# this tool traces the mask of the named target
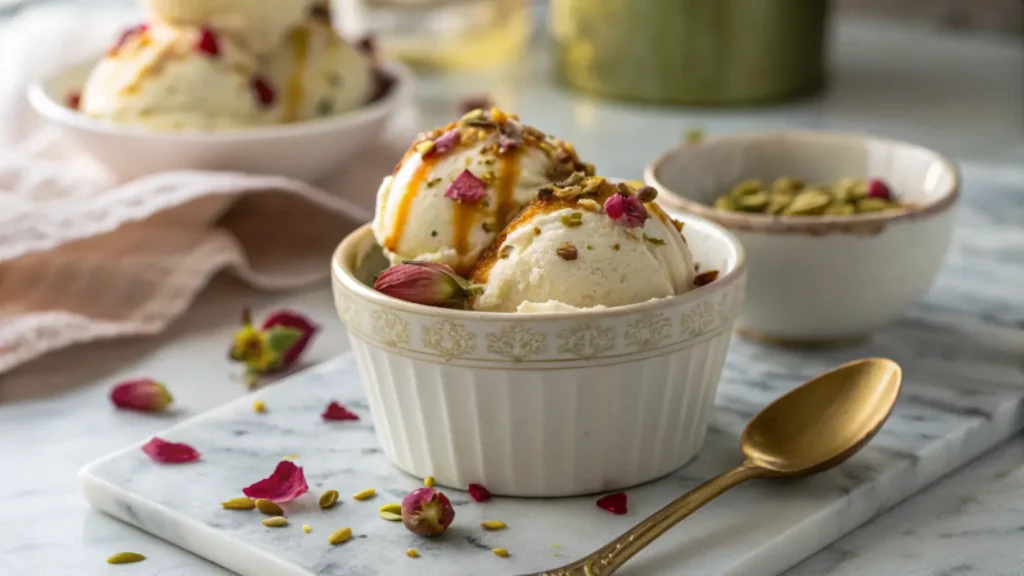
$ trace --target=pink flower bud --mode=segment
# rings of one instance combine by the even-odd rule
[[[481,200],[486,196],[487,190],[486,184],[467,169],[462,172],[449,186],[444,197],[461,203],[470,204],[475,204]]]
[[[481,289],[469,284],[466,280],[456,274],[453,269],[446,265],[433,263],[409,261],[392,267],[382,272],[373,286],[378,292],[397,299],[429,306],[453,308],[464,308],[469,299]]]
[[[402,502],[402,516],[403,522],[407,529],[418,535],[428,537],[437,536],[445,532],[454,520],[455,512],[448,498],[438,490],[431,488],[420,488],[407,495]]]
[[[165,410],[173,401],[172,396],[163,385],[151,379],[140,379],[125,382],[117,385],[111,392],[110,397],[112,402],[119,408],[147,412],[157,412]]]
[[[624,196],[620,194],[613,194],[606,202],[604,208],[606,213],[610,218],[623,225],[629,228],[642,227],[647,219],[649,218],[649,214],[641,201],[635,196]]]
[[[889,187],[882,179],[872,179],[867,182],[867,193],[868,197],[879,198],[889,201],[892,199],[891,189]]]

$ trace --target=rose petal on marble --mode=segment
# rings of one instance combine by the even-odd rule
[[[111,401],[119,408],[145,412],[157,412],[165,410],[173,401],[172,396],[163,385],[152,379],[145,378],[127,381],[114,386],[110,394]]]
[[[475,204],[484,198],[487,193],[487,185],[466,168],[450,185],[449,185],[444,197],[455,201],[467,204]]]
[[[186,463],[195,461],[200,459],[201,455],[197,450],[186,444],[168,442],[158,437],[154,437],[142,447],[143,452],[152,459],[158,462],[172,464]]]
[[[621,492],[607,495],[599,499],[596,503],[598,507],[602,509],[617,515],[623,515],[628,512],[627,505],[627,495]]]
[[[255,499],[265,499],[278,503],[289,502],[308,492],[308,487],[302,468],[289,461],[280,461],[271,476],[243,489],[245,496]]]
[[[488,502],[491,498],[491,494],[482,484],[469,484],[468,491],[474,501],[479,503]]]
[[[330,421],[358,421],[360,420],[359,416],[342,405],[336,402],[332,401],[326,408],[322,415],[322,419]]]

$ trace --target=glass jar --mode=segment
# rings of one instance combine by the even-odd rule
[[[362,0],[362,14],[367,29],[375,34],[386,55],[399,59],[421,70],[463,70],[495,67],[515,59],[522,55],[532,31],[531,0]]]

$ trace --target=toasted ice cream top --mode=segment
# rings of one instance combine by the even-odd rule
[[[125,32],[91,73],[81,97],[81,110],[90,116],[115,122],[132,123],[165,130],[205,130],[267,124],[271,118],[269,113],[276,101],[275,89],[259,74],[256,61],[227,36],[202,27],[176,27],[160,24],[151,24],[133,28]]]
[[[484,292],[476,298],[473,307],[481,311],[520,312],[562,311],[581,308],[622,306],[683,293],[692,288],[695,274],[694,261],[679,224],[670,219],[652,200],[656,193],[653,189],[623,183],[614,184],[602,178],[578,174],[561,185],[545,188],[501,234],[474,267],[471,274],[472,283],[484,285]]]
[[[561,180],[576,172],[593,174],[593,167],[581,162],[570,144],[547,135],[498,109],[472,111],[460,120],[443,128],[421,135],[379,189],[373,229],[375,236],[392,263],[415,260],[445,263],[464,275],[520,209],[534,198],[541,187]]]

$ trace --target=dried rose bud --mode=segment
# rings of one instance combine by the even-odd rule
[[[882,179],[872,179],[867,182],[867,197],[880,198],[890,202],[892,198],[891,190],[889,187]]]
[[[487,185],[467,169],[457,176],[449,186],[444,196],[451,200],[466,204],[475,204],[487,196]]]
[[[438,490],[434,488],[425,487],[416,490],[405,497],[402,502],[402,520],[407,529],[418,535],[428,537],[437,536],[445,532],[448,527],[454,520],[455,512],[448,498]]]
[[[200,37],[195,46],[195,48],[198,52],[206,54],[212,57],[218,57],[220,54],[220,49],[218,41],[214,33],[209,28],[202,28],[200,31]]]
[[[457,274],[447,265],[433,263],[409,261],[392,267],[381,273],[374,285],[375,290],[381,293],[401,300],[430,306],[452,308],[464,308],[470,298],[482,291],[482,287],[473,285]]]
[[[253,386],[260,376],[281,371],[293,365],[297,360],[319,328],[304,317],[294,312],[283,310],[270,315],[259,331],[253,326],[250,313],[247,308],[243,313],[243,327],[235,333],[233,344],[229,353],[229,359],[246,365],[246,382]]]
[[[628,512],[627,505],[627,494],[619,492],[619,493],[610,494],[597,500],[596,505],[600,508],[617,515],[623,515]]]
[[[115,386],[110,395],[111,401],[119,408],[148,412],[157,412],[165,410],[173,401],[172,396],[163,385],[151,379],[141,379],[124,382]]]
[[[604,208],[606,213],[610,218],[623,225],[629,228],[642,227],[647,219],[649,218],[649,214],[640,199],[635,196],[626,197],[620,194],[613,194],[606,202]]]

